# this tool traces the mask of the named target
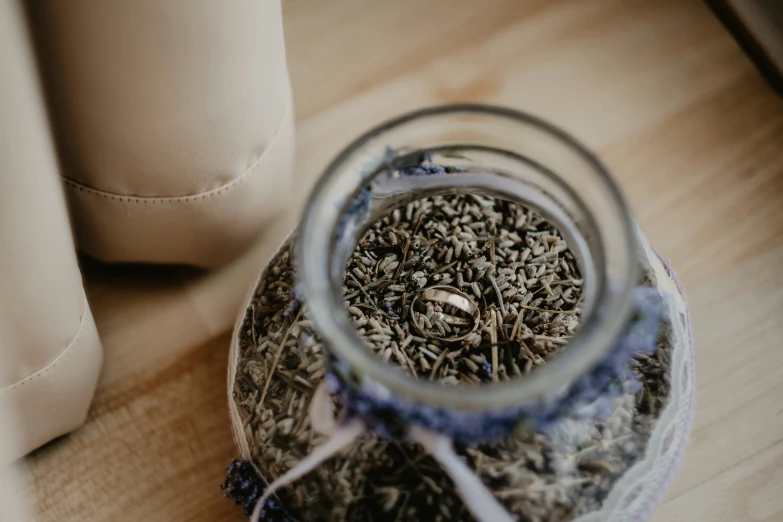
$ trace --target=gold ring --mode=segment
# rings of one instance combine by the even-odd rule
[[[476,331],[480,322],[480,310],[477,304],[465,293],[451,286],[441,285],[424,288],[411,302],[410,311],[414,327],[423,335],[428,338],[450,342],[454,342],[464,339]],[[432,318],[450,325],[461,326],[468,326],[472,324],[472,328],[462,334],[451,336],[444,336],[433,334],[432,329],[424,328],[429,321],[424,314],[416,310],[415,306],[418,301],[439,303],[444,307],[452,307],[455,311],[460,311],[467,315],[462,317],[446,311],[436,311]]]
[[[434,315],[435,318],[444,322],[451,325],[456,325],[461,326],[470,325],[472,322],[472,320],[441,312],[436,312]]]

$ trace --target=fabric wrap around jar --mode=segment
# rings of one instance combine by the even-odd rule
[[[534,117],[494,106],[463,105],[434,108],[408,114],[373,129],[348,146],[327,169],[312,196],[300,226],[281,246],[249,294],[233,339],[229,371],[230,413],[241,460],[232,464],[223,489],[255,520],[419,520],[644,521],[661,499],[682,455],[691,423],[694,399],[692,338],[684,293],[669,265],[650,246],[630,216],[611,178],[596,158],[565,133]],[[407,375],[367,349],[349,317],[342,288],[347,263],[362,234],[382,217],[421,198],[451,197],[459,193],[523,204],[556,225],[572,250],[586,284],[579,302],[582,323],[557,356],[530,374],[475,386],[448,386]],[[513,343],[522,316],[521,312],[511,334]],[[652,368],[639,380],[639,365]]]

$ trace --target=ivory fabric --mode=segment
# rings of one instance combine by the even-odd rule
[[[99,376],[103,349],[82,285],[75,249],[108,262],[174,263],[210,267],[224,264],[246,249],[288,202],[293,156],[293,106],[286,62],[279,0],[10,0],[0,3],[0,215],[0,416],[11,420],[0,425],[0,446],[7,440],[5,458],[17,458],[84,423]]]
[[[97,381],[102,358],[102,349],[82,287],[52,140],[20,7],[15,1],[0,2],[0,69],[4,74],[0,89],[0,251],[0,415],[14,420],[0,424],[0,440],[13,441],[6,455],[17,457],[58,436],[73,430],[84,421]]]
[[[22,485],[19,479],[19,470],[17,464],[12,461],[11,452],[16,446],[15,442],[8,437],[15,436],[8,430],[0,430],[0,521],[26,522],[30,520],[27,509],[27,500],[22,492]],[[0,427],[16,421],[10,417],[10,412],[0,408]],[[0,365],[3,365],[3,355],[0,350]]]
[[[29,3],[31,24],[46,85],[79,247],[90,255],[105,261],[183,263],[209,267],[224,263],[246,248],[287,200],[293,145],[293,116],[279,0],[74,0],[38,0]]]

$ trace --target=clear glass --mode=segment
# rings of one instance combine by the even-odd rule
[[[634,224],[616,184],[600,161],[567,133],[538,118],[509,109],[479,105],[449,105],[409,113],[374,128],[349,145],[330,164],[317,185],[306,208],[297,241],[298,277],[313,327],[332,353],[347,365],[352,373],[381,385],[397,396],[437,407],[468,410],[511,407],[555,394],[590,368],[610,351],[632,312],[632,292],[638,280],[637,243]],[[391,209],[428,195],[474,193],[502,198],[534,209],[560,229],[577,259],[585,279],[582,321],[579,330],[559,356],[526,377],[474,387],[444,387],[426,380],[418,380],[378,358],[357,336],[344,304],[342,288],[346,262],[364,229]],[[412,164],[424,153],[432,155],[432,162],[460,166],[461,171],[446,175],[406,177],[393,176],[391,166]],[[350,220],[358,196],[371,187],[370,210]]]

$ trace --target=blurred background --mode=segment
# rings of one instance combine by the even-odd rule
[[[630,1],[626,0],[395,0],[282,0],[283,23],[295,111],[296,147],[292,202],[245,254],[216,270],[105,264],[83,256],[80,260],[86,291],[104,348],[104,362],[95,398],[84,427],[37,450],[18,464],[21,480],[35,520],[50,522],[85,520],[170,521],[242,520],[241,512],[223,498],[219,486],[235,451],[227,413],[226,374],[230,333],[245,295],[264,262],[295,223],[309,189],[327,162],[342,146],[370,126],[407,110],[461,100],[505,105],[541,116],[568,130],[594,150],[616,176],[650,242],[675,265],[688,293],[695,333],[698,401],[694,427],[684,464],[653,522],[783,521],[783,349],[783,269],[783,103],[779,97],[780,31],[775,22],[775,2]]]

